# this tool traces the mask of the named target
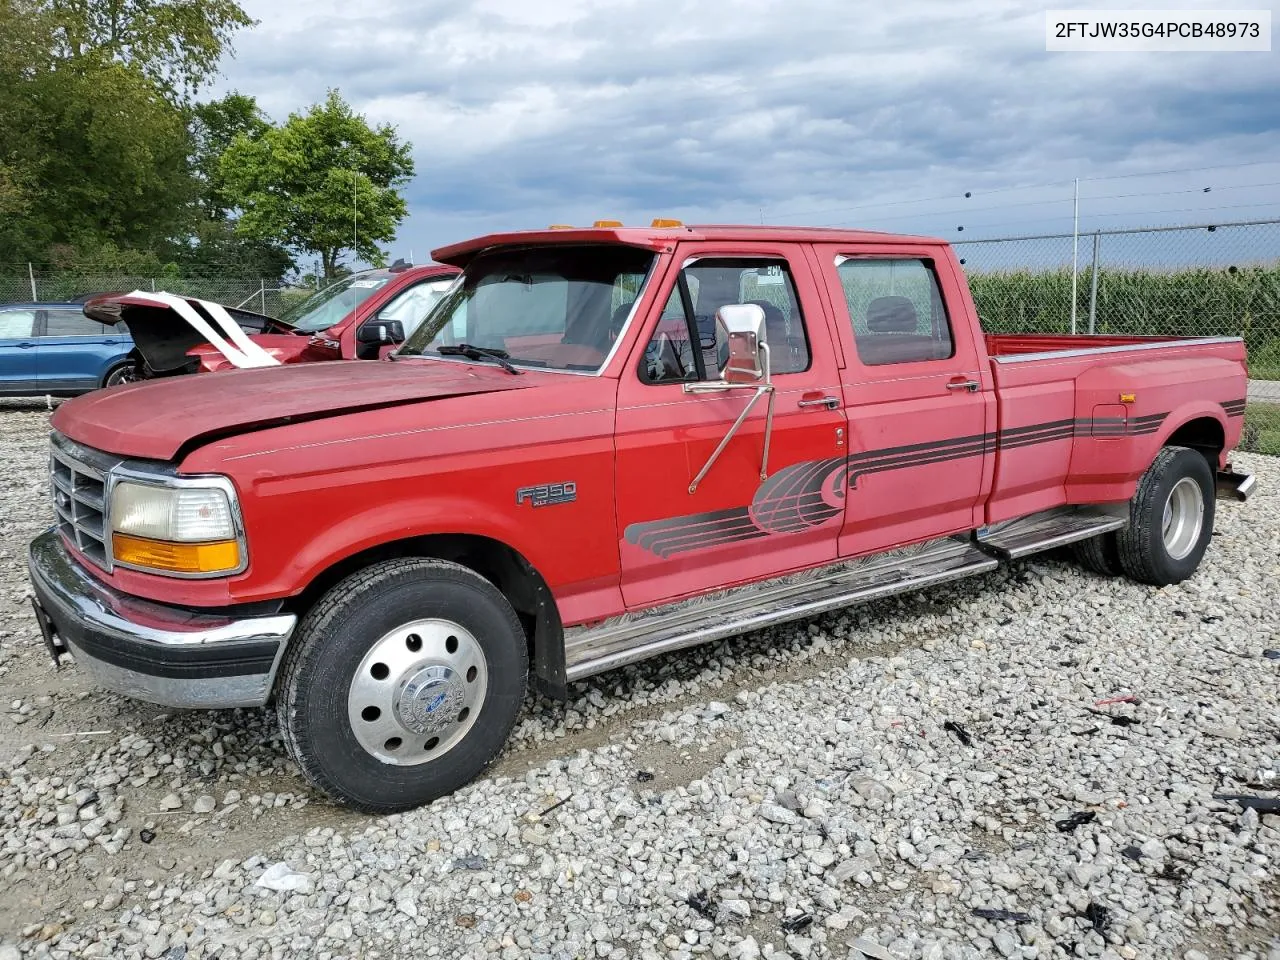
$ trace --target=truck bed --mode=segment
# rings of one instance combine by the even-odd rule
[[[988,355],[994,358],[1038,354],[1092,352],[1104,350],[1114,352],[1122,348],[1168,346],[1229,342],[1236,338],[1211,337],[1205,338],[1185,337],[1120,335],[1021,334],[997,334],[983,333]]]
[[[1138,477],[1177,424],[1182,426],[1178,442],[1229,451],[1239,440],[1246,389],[1244,343],[1236,337],[1174,337],[984,334],[995,386],[997,442],[992,491],[987,506],[986,522],[995,523],[1066,505],[1126,501],[1132,494]]]

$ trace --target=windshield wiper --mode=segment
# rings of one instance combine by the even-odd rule
[[[524,373],[508,361],[510,355],[507,351],[491,348],[480,347],[464,343],[453,345],[443,345],[437,348],[437,354],[444,356],[459,355],[473,360],[492,359],[510,373],[518,375]]]

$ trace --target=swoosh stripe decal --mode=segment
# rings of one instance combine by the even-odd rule
[[[839,457],[794,464],[779,471],[759,488],[753,505],[631,524],[624,532],[624,540],[664,558],[688,551],[749,541],[777,534],[797,533],[828,521],[841,512],[822,494],[825,485],[836,480],[840,489],[856,489],[857,478],[864,475],[958,460],[1000,451],[1093,436],[1106,438],[1149,435],[1158,431],[1169,414],[1164,412],[1130,418],[1064,419],[1005,428],[996,433],[987,433],[890,447]],[[1229,416],[1243,415],[1244,400],[1222,402]]]

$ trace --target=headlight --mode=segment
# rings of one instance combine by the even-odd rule
[[[220,485],[185,484],[180,486],[161,485],[118,479],[112,484],[109,515],[113,561],[118,564],[161,572],[205,576],[236,572],[243,568],[244,558],[233,515],[233,506],[227,489]]]

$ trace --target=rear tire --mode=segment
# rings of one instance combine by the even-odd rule
[[[1169,446],[1161,449],[1139,482],[1137,490],[1130,503],[1130,525],[1116,533],[1119,561],[1124,571],[1131,579],[1156,586],[1178,583],[1192,575],[1198,567],[1212,535],[1216,500],[1214,474],[1202,453],[1185,447]]]
[[[1105,577],[1114,577],[1122,573],[1118,547],[1115,533],[1105,533],[1074,544],[1073,552],[1077,563],[1089,571]]]
[[[278,717],[288,752],[308,780],[343,805],[370,813],[389,813],[415,808],[455,791],[475,778],[502,749],[524,701],[528,666],[526,638],[514,610],[494,585],[459,563],[413,557],[379,563],[351,575],[327,592],[304,618],[287,651],[281,670]]]

